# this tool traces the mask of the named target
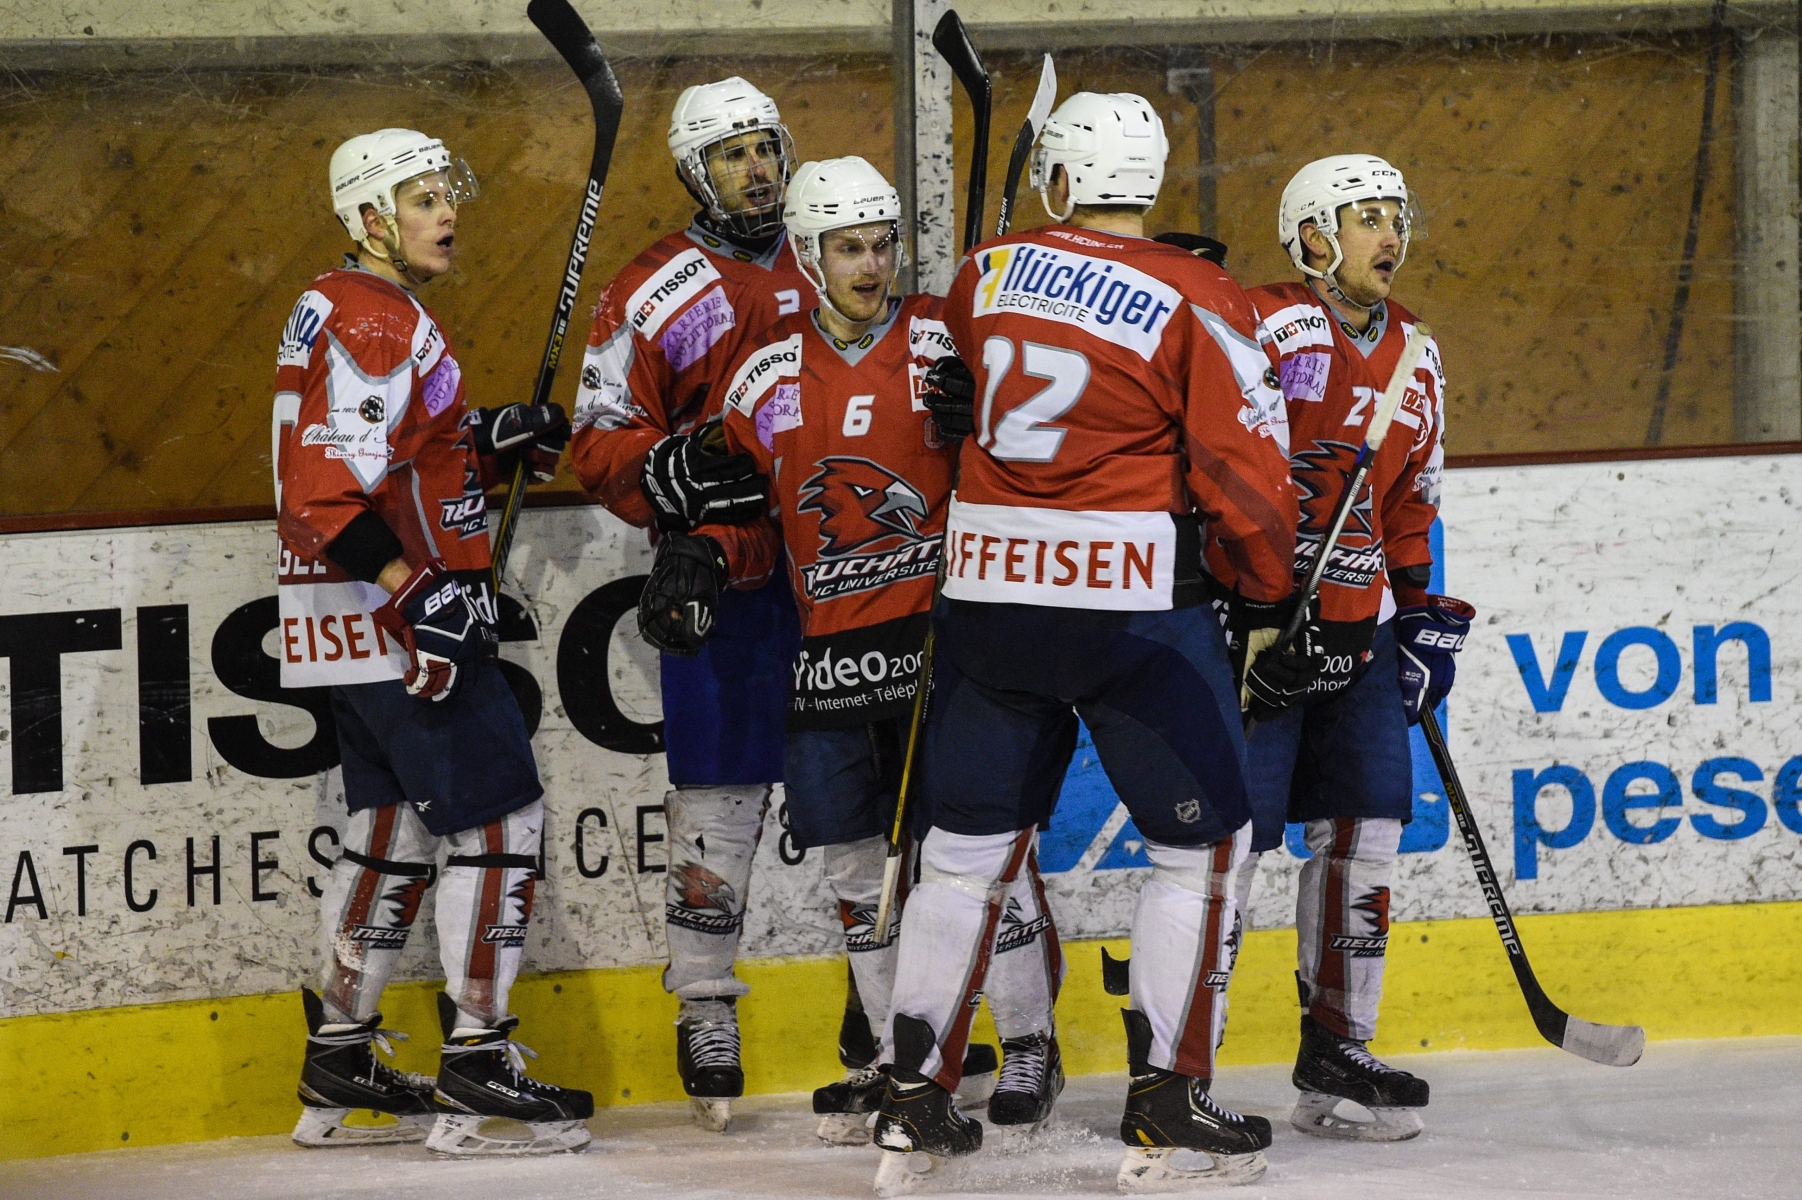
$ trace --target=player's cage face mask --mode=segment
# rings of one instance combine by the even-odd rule
[[[829,258],[835,275],[849,277],[874,273],[885,277],[884,301],[893,294],[899,273],[908,260],[898,221],[888,221],[824,231],[796,239],[797,259],[804,273],[816,287],[822,304],[846,321],[855,324],[865,320],[848,315],[830,298],[826,268]],[[879,306],[876,313],[879,319],[884,309]]]
[[[787,186],[795,168],[796,156],[791,136],[784,124],[761,126],[708,143],[684,155],[678,162],[678,175],[693,197],[725,228],[750,240],[768,237],[780,230]]]

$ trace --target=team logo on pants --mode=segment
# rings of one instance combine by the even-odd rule
[[[1356,903],[1351,906],[1353,910],[1367,914],[1370,920],[1371,929],[1368,935],[1335,935],[1330,939],[1329,950],[1339,952],[1346,952],[1355,958],[1379,958],[1385,956],[1389,927],[1390,890],[1386,887],[1378,887],[1365,892]]]
[[[666,920],[670,923],[702,933],[721,935],[730,934],[741,926],[742,914],[736,912],[736,893],[734,888],[721,877],[700,864],[684,863],[671,868],[672,885],[681,902],[666,904]]]
[[[996,954],[1002,953],[1032,944],[1050,924],[1050,917],[1042,912],[1031,920],[1026,920],[1018,898],[1010,896],[1002,916],[996,939]]]

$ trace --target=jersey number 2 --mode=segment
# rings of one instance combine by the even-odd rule
[[[1017,358],[1012,340],[998,335],[987,338],[983,348],[983,365],[987,375],[982,404],[979,444],[988,449],[994,458],[1011,461],[1052,462],[1068,430],[1049,424],[1068,413],[1080,400],[1090,379],[1091,369],[1086,357],[1079,352],[1028,341],[1022,343],[1019,358],[1024,375],[1047,381],[1045,386],[1024,402],[1004,413],[998,422],[992,421],[995,394]]]

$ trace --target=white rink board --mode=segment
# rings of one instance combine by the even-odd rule
[[[1802,627],[1802,555],[1795,543],[1802,461],[1793,455],[1453,471],[1444,492],[1448,588],[1481,610],[1450,707],[1450,741],[1517,911],[1581,911],[1802,898],[1802,755],[1797,630]],[[226,762],[210,722],[253,715],[273,748],[304,746],[314,735],[303,710],[233,694],[214,669],[220,625],[243,606],[273,595],[275,540],[267,521],[0,537],[8,585],[0,625],[10,655],[38,649],[33,687],[14,688],[15,659],[5,665],[6,737],[0,738],[0,785],[9,788],[0,822],[0,884],[11,882],[7,919],[0,925],[0,1016],[288,990],[315,976],[315,909],[306,883],[321,870],[307,852],[315,827],[342,820],[323,777],[260,778]],[[538,640],[510,642],[503,651],[536,679],[545,712],[534,743],[548,795],[547,878],[539,890],[527,966],[539,971],[658,963],[662,958],[662,755],[622,752],[597,745],[570,716],[593,689],[592,669],[569,668],[573,698],[559,682],[559,651],[596,643],[576,607],[608,585],[644,573],[644,537],[596,508],[539,509],[526,513],[509,585],[538,629]],[[1066,937],[1118,936],[1126,932],[1143,859],[1132,827],[1068,789],[1048,846],[1049,882]],[[191,781],[140,783],[139,608],[186,605],[191,690]],[[840,948],[835,913],[821,886],[818,853],[784,864],[773,811],[761,849],[744,949],[751,956],[828,953]],[[16,790],[22,712],[34,727],[25,736],[43,746],[42,643],[15,617],[86,610],[117,613],[119,648],[64,652],[58,659],[61,790]],[[1580,770],[1595,792],[1586,835],[1566,847],[1538,846],[1533,877],[1517,879],[1515,771]],[[1456,838],[1434,845],[1434,820],[1418,820],[1394,887],[1398,920],[1477,916],[1483,908]],[[1695,627],[1748,623],[1769,638],[1769,700],[1750,700],[1747,648],[1735,640],[1719,651],[1718,701],[1696,702]],[[623,719],[657,719],[655,657],[638,641],[628,614],[609,642],[607,685]],[[1760,829],[1742,839],[1723,836],[1738,811],[1702,800],[1691,789],[1696,768],[1708,760],[1746,759],[1763,775],[1738,787]],[[1538,671],[1556,689],[1553,662],[1567,633],[1586,634],[1556,711],[1537,711],[1508,635],[1530,637]],[[1282,850],[1268,856],[1252,920],[1261,928],[1293,921],[1288,881],[1299,861]],[[1625,763],[1650,762],[1676,780],[1675,805],[1622,807],[1654,782],[1610,789],[1608,781]],[[437,969],[429,913],[417,925],[405,977],[427,978]],[[1567,793],[1548,787],[1536,808],[1543,829],[1563,830],[1573,809]],[[1612,634],[1642,626],[1639,641],[1598,675],[1598,654]],[[189,905],[188,839],[198,867],[220,846],[219,904],[212,904],[213,876],[196,877]],[[1676,675],[1657,688],[1659,637],[1669,639]],[[1631,842],[1632,826],[1666,822],[1656,843]],[[133,844],[133,901],[128,907],[123,865]],[[86,915],[78,915],[78,867],[85,865]],[[24,774],[43,785],[42,753]],[[277,864],[252,873],[252,834],[259,859]],[[1049,863],[1054,838],[1073,849]]]

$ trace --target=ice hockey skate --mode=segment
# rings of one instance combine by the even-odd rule
[[[871,1141],[875,1116],[881,1106],[888,1080],[886,1069],[874,1063],[851,1069],[843,1080],[816,1089],[813,1094],[813,1111],[820,1116],[815,1132],[821,1140],[831,1145],[865,1145]]]
[[[731,1100],[743,1096],[744,1077],[740,1059],[740,1038],[733,996],[682,1001],[677,1023],[677,1067],[690,1103],[695,1122],[702,1128],[712,1132],[726,1132],[731,1118]]]
[[[1148,1060],[1152,1037],[1150,1021],[1142,1012],[1123,1010],[1127,1031],[1131,1078],[1120,1134],[1127,1148],[1116,1178],[1118,1190],[1124,1194],[1178,1192],[1251,1183],[1262,1177],[1268,1164],[1262,1152],[1272,1144],[1271,1126],[1264,1117],[1238,1114],[1219,1105],[1207,1093],[1208,1082],[1150,1066]],[[1192,1166],[1182,1159],[1197,1159]]]
[[[426,1137],[435,1116],[430,1100],[434,1084],[432,1077],[398,1071],[378,1061],[372,1051],[377,1047],[392,1058],[391,1039],[405,1040],[405,1033],[380,1031],[381,1014],[361,1023],[326,1023],[322,999],[310,989],[301,989],[309,1035],[298,1093],[304,1109],[291,1137],[299,1146],[318,1147],[416,1142]],[[348,1124],[353,1112],[368,1110],[379,1123]]]
[[[995,1092],[988,1103],[988,1118],[992,1124],[1030,1132],[1038,1129],[1048,1120],[1057,1097],[1064,1088],[1064,1074],[1055,1033],[1035,1033],[1022,1037],[1002,1040],[1003,1061]]]
[[[536,1057],[529,1049],[509,1040],[518,1018],[508,1017],[487,1028],[457,1027],[457,1006],[440,992],[439,1006],[444,1035],[441,1067],[432,1099],[439,1115],[425,1146],[438,1154],[460,1157],[541,1155],[582,1150],[593,1138],[585,1122],[594,1114],[590,1092],[559,1087],[526,1077],[522,1055]]]
[[[1341,1037],[1304,1014],[1301,1020],[1302,1040],[1291,1082],[1301,1093],[1290,1122],[1299,1131],[1315,1136],[1345,1140],[1400,1141],[1417,1137],[1424,1127],[1419,1110],[1429,1103],[1429,1083],[1407,1072],[1386,1065],[1368,1051],[1364,1042]],[[1343,1100],[1368,1109],[1370,1121],[1342,1115],[1336,1111]]]
[[[935,1039],[930,1025],[906,1014],[894,1015],[897,1064],[889,1073],[888,1085],[875,1126],[874,1142],[883,1151],[874,1182],[876,1194],[885,1197],[911,1194],[928,1181],[944,1182],[946,1161],[972,1154],[983,1146],[982,1123],[957,1112],[951,1093],[916,1068],[931,1054]]]

